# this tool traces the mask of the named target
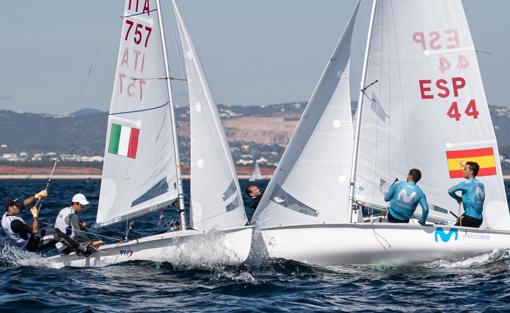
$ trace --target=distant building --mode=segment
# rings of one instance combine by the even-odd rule
[[[250,165],[254,163],[254,161],[252,160],[246,160],[242,158],[240,159],[236,162],[236,164],[241,165]]]

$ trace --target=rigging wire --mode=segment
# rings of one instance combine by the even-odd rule
[[[124,239],[116,238],[118,237],[113,237],[92,232],[91,231],[79,230],[82,233],[91,235],[104,238],[107,239],[111,239],[117,241],[124,241]],[[41,222],[41,221],[38,223],[43,224],[52,227],[55,225],[47,222]]]
[[[170,77],[171,80],[182,81],[187,82],[187,73],[185,72],[185,68],[183,51],[183,47],[180,36],[177,36],[176,31],[178,29],[176,12],[172,15],[170,10],[170,6],[166,6],[167,16],[172,16],[175,18],[169,18],[171,26],[172,37],[174,42],[174,47],[176,48],[180,67],[180,73],[182,78],[174,78]],[[189,94],[188,85],[186,82],[185,86],[187,95]]]
[[[388,250],[379,238],[381,238],[388,246],[388,248],[391,248],[391,245],[388,240],[387,240],[380,234],[376,231],[374,223],[373,214],[373,208],[370,210],[372,211],[370,220],[370,224],[375,238],[379,244],[383,247],[383,249],[387,252]]]
[[[51,182],[52,177],[54,173],[58,160],[59,159],[55,160],[52,170],[48,178],[48,180],[46,186],[44,190],[46,190],[47,191],[49,186]],[[43,198],[39,198],[35,204],[35,207],[37,207],[37,212],[39,212],[42,206],[42,204]]]

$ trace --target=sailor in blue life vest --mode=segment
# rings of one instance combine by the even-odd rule
[[[421,188],[417,186],[417,182],[421,179],[421,171],[417,169],[411,169],[408,174],[406,182],[396,180],[385,194],[384,199],[386,202],[390,201],[390,206],[388,212],[388,222],[393,223],[408,223],[410,218],[412,217],[419,203],[422,208],[422,215],[418,222],[423,226],[425,223],[429,212],[429,208],[426,199],[426,197]]]
[[[85,233],[86,229],[86,223],[79,218],[79,214],[83,212],[89,203],[84,195],[79,193],[72,196],[71,206],[64,208],[59,212],[55,221],[55,228],[69,236],[74,240],[80,243],[86,244],[90,252],[95,251],[103,242],[99,240],[92,241]],[[59,242],[54,245],[58,251],[67,254],[71,252],[70,248]]]
[[[459,204],[463,203],[464,213],[457,219],[456,226],[461,226],[479,228],[483,221],[483,214],[482,214],[485,197],[485,188],[483,184],[476,179],[479,169],[479,164],[475,162],[470,161],[463,164],[463,173],[464,177],[468,181],[464,181],[452,187],[448,190],[449,195],[455,199]],[[461,193],[461,197],[456,193],[460,191]]]
[[[15,245],[20,248],[32,252],[36,252],[44,250],[49,247],[53,246],[59,240],[74,250],[79,251],[79,245],[67,236],[59,231],[54,229],[40,229],[38,219],[39,209],[35,206],[31,208],[32,220],[32,224],[28,225],[21,216],[22,210],[28,205],[37,200],[47,197],[47,191],[44,190],[31,197],[24,200],[15,199],[7,201],[5,205],[6,213],[3,215],[1,224],[3,229],[9,238],[14,241]]]

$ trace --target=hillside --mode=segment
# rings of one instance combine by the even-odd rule
[[[104,148],[107,113],[91,109],[84,109],[67,116],[58,116],[45,114],[19,113],[8,111],[0,111],[0,124],[2,128],[0,135],[0,144],[4,145],[0,153],[18,153],[24,151],[30,153],[51,152],[84,155],[103,155]],[[253,160],[262,157],[273,163],[278,162],[282,152],[299,120],[305,103],[286,103],[263,106],[219,105],[219,109],[234,156],[235,161],[249,158]],[[510,107],[489,106],[501,152],[506,158],[510,158]],[[184,139],[189,136],[188,108],[177,108],[176,113],[178,120],[178,135]],[[183,160],[186,164],[189,153],[189,145],[188,140],[181,140],[181,150],[184,156]]]

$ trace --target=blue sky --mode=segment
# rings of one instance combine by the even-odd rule
[[[218,103],[256,105],[308,100],[328,59],[340,36],[355,4],[355,0],[177,0],[198,51],[213,93]],[[123,0],[27,0],[22,3],[18,1],[4,1],[0,15],[0,40],[2,48],[0,60],[0,109],[42,113],[67,114],[85,107],[107,110],[110,100],[118,48]],[[507,95],[510,51],[510,20],[506,17],[510,9],[510,0],[463,0],[466,13],[477,49],[492,52],[478,56],[489,104],[510,105]],[[371,1],[362,0],[354,36],[351,75],[354,100],[359,82]],[[172,75],[179,76],[180,69],[174,66]],[[177,94],[183,96],[183,91],[176,85]],[[182,97],[177,101],[183,103]]]

